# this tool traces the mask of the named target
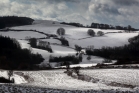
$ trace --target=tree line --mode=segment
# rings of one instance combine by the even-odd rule
[[[10,16],[2,16],[4,17],[0,17],[0,29],[2,29],[6,27],[19,26],[25,25],[29,25],[32,24],[32,23],[34,20],[30,18],[26,17]]]
[[[129,25],[127,27],[121,26],[115,26],[107,24],[93,23],[91,24],[91,28],[95,28],[104,29],[113,29],[120,30],[133,31],[137,31],[139,29],[136,29]]]
[[[73,22],[69,23],[63,22],[61,24],[69,25],[79,27],[86,27],[82,25],[84,24],[82,24]]]
[[[56,62],[60,64],[61,66],[66,65],[67,61],[69,64],[78,64],[82,61],[76,56],[70,55],[66,56],[63,57],[61,56],[57,57],[51,56],[50,55],[49,60],[50,63]]]
[[[120,30],[131,31],[135,31],[139,30],[139,29],[134,28],[130,25],[126,26],[128,27],[120,26],[114,26],[109,24],[97,23],[93,23],[95,22],[91,23],[90,27],[89,25],[85,26],[83,24],[79,23],[72,22],[70,23],[62,22],[61,24],[69,25],[79,27],[83,27],[92,28],[105,29],[111,29]]]

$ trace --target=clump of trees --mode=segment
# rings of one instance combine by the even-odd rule
[[[69,44],[68,40],[67,40],[63,37],[59,38],[54,38],[56,39],[62,42],[60,43],[65,46],[69,46]]]
[[[69,56],[71,55],[62,57],[60,56],[61,57],[56,57],[50,56],[49,58],[49,62],[57,62],[61,65],[67,65],[66,61],[67,62],[70,62],[72,64],[79,64],[80,62],[80,61],[77,57],[73,56]]]
[[[69,25],[79,27],[84,27],[83,24],[71,22],[71,23],[62,22],[61,24]]]
[[[88,35],[89,35],[93,37],[95,36],[95,34],[94,30],[90,29],[87,31]]]
[[[0,36],[0,45],[1,43],[0,48],[0,68],[3,69],[8,69],[6,70],[13,69],[32,69],[33,65],[35,64],[39,64],[45,59],[39,54],[33,54],[30,50],[26,49],[22,49],[18,41],[14,39],[12,39],[8,37]]]
[[[65,35],[65,29],[63,28],[58,28],[57,30],[57,34],[60,35]]]
[[[98,31],[97,34],[97,36],[103,36],[104,34],[104,32],[100,31]]]
[[[46,50],[51,53],[53,52],[49,42],[39,40],[38,42],[36,38],[31,38],[30,37],[29,42],[31,46],[31,47],[41,49]]]
[[[68,40],[67,40],[63,37],[62,36],[59,40],[61,41],[62,45],[67,46],[69,46],[69,44]]]
[[[101,49],[97,49],[91,50],[87,49],[86,52],[88,55],[93,55],[103,57],[107,59],[119,60],[117,62],[117,64],[126,64],[139,63],[139,55],[138,57],[139,53],[139,47],[138,49],[139,45],[139,35],[137,36],[136,36],[133,38],[129,39],[130,44],[118,47],[102,47]]]

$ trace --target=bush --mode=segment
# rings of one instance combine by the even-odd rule
[[[69,45],[68,39],[67,41],[64,37],[61,37],[60,40],[62,44],[62,45],[66,46],[70,46]]]
[[[104,34],[104,32],[100,31],[98,31],[97,34],[99,36],[103,36]]]
[[[88,55],[87,60],[91,60],[91,56],[89,56]]]
[[[65,35],[65,29],[63,28],[58,28],[57,30],[57,34],[60,35]]]
[[[75,67],[73,68],[74,72],[78,75],[76,76],[79,76],[81,67]]]
[[[89,29],[87,33],[89,33],[87,34],[93,37],[95,36],[95,34],[94,30],[90,29]]]
[[[104,58],[103,63],[112,63],[112,60],[110,59],[105,59]]]
[[[75,50],[78,52],[76,53],[80,53],[82,49],[82,47],[77,45],[75,45]]]

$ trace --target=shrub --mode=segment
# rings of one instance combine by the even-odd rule
[[[10,79],[13,74],[13,70],[11,70],[7,71],[7,72],[9,79],[10,81]]]
[[[87,60],[91,60],[91,56],[89,55],[87,58]]]
[[[104,34],[104,32],[100,31],[98,31],[97,34],[99,36],[103,36]]]
[[[70,46],[69,45],[68,39],[67,41],[64,37],[61,37],[60,40],[62,44],[62,45],[66,46]]]
[[[95,34],[94,30],[90,29],[87,31],[88,35],[89,35],[93,37],[95,36]]]
[[[73,70],[77,75],[78,76],[79,76],[81,67],[74,67]]]
[[[82,47],[77,45],[75,45],[75,50],[78,52],[76,53],[80,53],[82,49]]]
[[[60,35],[65,35],[65,29],[63,28],[58,28],[57,30],[57,34]]]
[[[112,63],[112,60],[110,59],[105,59],[104,58],[103,63]]]

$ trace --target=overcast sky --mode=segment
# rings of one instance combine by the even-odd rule
[[[139,28],[139,0],[0,0],[0,16],[14,15],[19,16],[23,16],[30,17],[35,19],[52,20],[70,22],[79,22],[85,25],[89,25],[93,22],[105,23],[115,25],[120,25],[127,26],[128,24],[132,26],[133,27]]]

